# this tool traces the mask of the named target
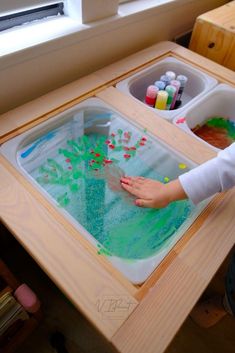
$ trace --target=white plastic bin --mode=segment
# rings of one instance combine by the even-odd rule
[[[116,86],[116,88],[142,102],[150,109],[155,112],[160,116],[170,121],[186,107],[197,99],[202,96],[217,84],[217,80],[201,71],[179,60],[172,57],[169,57],[158,62],[150,67],[139,72],[120,82]],[[176,73],[176,75],[182,74],[188,77],[188,81],[183,92],[181,100],[182,102],[181,106],[177,109],[173,110],[161,110],[150,107],[144,103],[145,101],[146,90],[148,86],[154,84],[155,81],[160,80],[160,76],[164,74],[167,71],[172,71]]]
[[[196,101],[187,108],[184,109],[181,114],[176,116],[173,120],[173,124],[174,124],[188,133],[192,135],[196,138],[202,141],[217,151],[220,150],[205,141],[196,135],[191,129],[195,128],[198,125],[202,126],[207,120],[215,116],[220,116],[226,119],[226,118],[230,120],[235,121],[235,89],[228,85],[224,84],[220,84],[204,95],[201,99]]]
[[[147,278],[163,259],[192,223],[207,203],[194,206],[189,200],[184,200],[174,203],[163,209],[156,210],[139,208],[135,206],[133,197],[124,191],[120,184],[120,176],[125,175],[140,175],[167,182],[176,178],[182,173],[195,167],[194,164],[159,141],[141,128],[135,126],[107,104],[96,98],[91,98],[6,142],[0,147],[0,151],[21,174],[26,178],[56,207],[59,212],[73,224],[82,235],[96,247],[98,252],[108,257],[111,263],[127,277],[132,283],[142,283]]]

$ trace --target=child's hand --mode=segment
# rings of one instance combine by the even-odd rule
[[[121,184],[124,189],[135,196],[138,196],[135,202],[137,206],[143,207],[160,208],[167,206],[169,202],[169,200],[165,191],[165,185],[157,181],[140,177],[121,177]]]
[[[170,202],[183,199],[187,197],[178,179],[166,184],[164,184],[154,180],[141,177],[131,177],[125,176],[120,179],[122,187],[127,191],[137,197],[135,202],[137,206],[143,207],[158,208],[162,208],[167,206]]]

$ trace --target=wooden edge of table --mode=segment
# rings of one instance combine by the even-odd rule
[[[97,248],[90,243],[76,228],[76,227],[69,222],[63,215],[59,213],[55,206],[38,190],[17,170],[2,156],[0,154],[0,164],[10,172],[17,180],[23,188],[27,189],[30,193],[45,209],[49,214],[69,232],[70,236],[74,237],[90,254],[96,258],[96,259],[111,275],[113,277],[121,283],[124,288],[128,291],[130,295],[134,296],[138,288],[130,282],[117,270],[110,263],[105,256],[98,254]]]
[[[159,117],[140,102],[127,95],[113,87],[109,87],[96,94],[96,96],[116,109],[134,124],[136,124],[150,132],[173,149],[173,151],[177,151],[185,157],[198,164],[200,164],[216,156],[215,151],[197,139],[178,128],[178,127]]]
[[[7,202],[0,205],[1,214],[4,222],[16,237],[44,270],[63,291],[75,305],[102,333],[107,339],[111,340],[120,352],[141,353],[149,345],[150,351],[163,352],[202,292],[232,246],[232,208],[234,196],[231,191],[226,195],[224,201],[222,196],[215,200],[216,209],[210,207],[205,220],[201,218],[200,229],[193,232],[193,237],[189,234],[190,241],[176,244],[168,262],[163,267],[163,271],[157,272],[146,287],[138,290],[114,270],[114,277],[106,260],[98,258],[92,246],[78,235],[66,221],[59,220],[51,205],[46,203],[43,197],[5,159],[1,157],[0,190],[1,199]],[[129,119],[147,129],[172,148],[196,163],[200,164],[215,156],[215,152],[204,144],[156,115],[139,102],[109,86],[122,78],[147,66],[167,55],[173,56],[202,69],[223,82],[235,84],[235,76],[228,70],[172,42],[163,42],[155,45],[61,88],[11,111],[1,116],[1,128],[4,133],[0,143],[14,136],[89,97],[95,95],[117,109]],[[218,260],[213,262],[210,256],[203,259],[211,265],[210,270],[201,271],[201,263],[197,261],[199,255],[194,243],[203,251],[209,230],[214,226],[218,239],[222,236],[221,228],[226,226],[221,218],[225,211],[218,216],[218,210],[221,210],[223,204],[228,209],[231,226],[228,232],[228,239],[220,254],[221,244],[211,240],[208,244],[214,252],[219,252]],[[116,299],[125,298],[130,301],[131,305],[121,318],[117,320],[102,312],[102,305],[94,306],[99,298],[109,300],[110,296]],[[66,261],[61,268],[61,259],[57,253],[57,246],[60,254],[65,254]],[[177,308],[176,299],[188,294],[187,301],[180,301]],[[175,296],[169,296],[169,301],[166,300],[168,290],[174,290],[176,285]],[[189,290],[194,278],[196,285],[194,294]],[[176,314],[171,316],[173,308]],[[133,333],[136,329],[135,339]],[[141,300],[139,305],[137,299]]]
[[[96,90],[103,89],[105,86],[104,82],[93,74],[80,79],[29,102],[6,113],[0,116],[0,144],[34,126],[67,109],[85,99],[93,95]]]
[[[136,72],[137,72],[167,56],[174,56],[201,69],[222,82],[226,82],[235,85],[235,73],[199,55],[172,42],[164,41],[166,42],[160,42],[137,53],[131,55],[117,62],[64,86],[34,100],[12,110],[0,116],[0,144],[17,135],[48,119],[57,114],[92,96],[103,89],[112,85]]]
[[[228,191],[223,200],[208,217],[201,228],[187,244],[177,255],[169,266],[141,302],[132,314],[113,337],[112,342],[119,351],[123,353],[142,353],[148,347],[148,352],[163,353],[190,312],[192,308],[235,243],[235,234],[234,230],[235,222],[234,216],[235,202],[235,190]],[[223,233],[226,228],[226,235]]]
[[[200,214],[189,228],[184,234],[182,238],[177,242],[167,256],[163,260],[156,269],[140,288],[135,295],[135,298],[140,302],[148,292],[160,278],[166,270],[182,250],[186,246],[193,236],[195,236],[209,216],[215,209],[224,197],[224,194],[220,194],[215,196],[212,200]]]
[[[178,47],[172,50],[172,54],[184,61],[193,65],[215,78],[221,83],[227,83],[233,86],[235,86],[235,72],[225,67],[221,66],[221,65],[206,58],[190,50],[180,46],[178,46]]]
[[[138,71],[154,62],[178,46],[177,44],[170,42],[161,42],[136,53],[131,55],[117,62],[64,86],[38,98],[12,110],[0,116],[1,125],[0,126],[0,144],[17,135],[48,119],[58,113],[73,106],[81,101],[90,97],[107,86],[115,84],[120,78]]]
[[[146,67],[153,64],[157,60],[171,52],[172,50],[177,48],[179,44],[167,41],[163,41],[165,42],[160,42],[144,49],[127,57],[126,57],[95,72],[96,76],[105,81],[109,85],[114,83],[119,80],[124,78],[124,75],[129,75],[140,70],[144,66]]]
[[[43,203],[39,202],[34,193],[22,184],[23,177],[16,173],[4,158],[1,157],[0,170],[0,215],[2,220],[12,232],[16,238],[62,291],[65,293],[72,302],[103,335],[108,339],[113,335],[138,304],[137,300],[130,293],[125,287],[124,284],[117,280],[100,262],[97,257],[86,250],[84,239],[80,241],[75,237],[71,235],[71,231],[58,221],[55,213],[53,217]],[[118,308],[109,314],[107,307],[112,302],[116,302],[119,300],[130,303],[126,310],[120,312]]]

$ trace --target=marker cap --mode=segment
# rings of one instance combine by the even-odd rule
[[[188,78],[184,75],[178,75],[176,79],[180,82],[181,86],[184,87],[188,80]]]
[[[160,92],[159,90],[157,97],[155,105],[155,108],[163,110],[166,109],[166,105],[168,97],[168,93],[165,91],[161,90]]]
[[[158,90],[164,90],[164,89],[166,85],[166,83],[162,81],[158,80],[154,82],[154,85],[160,89]]]
[[[168,77],[169,77],[170,80],[175,80],[176,76],[175,72],[171,71],[168,71],[164,74]]]

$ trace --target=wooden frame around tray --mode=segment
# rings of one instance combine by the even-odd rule
[[[57,211],[55,207],[20,174],[4,157],[0,155],[0,213],[2,221],[42,268],[73,303],[114,347],[116,351],[127,353],[142,353],[148,346],[148,352],[162,353],[168,345],[232,247],[235,242],[235,222],[234,218],[235,200],[233,190],[215,197],[149,278],[140,286],[136,286],[131,283],[109,263],[106,258],[97,254],[97,250]],[[220,82],[227,83],[235,87],[235,73],[194,53],[171,42],[162,42],[157,44],[98,71],[0,116],[0,144],[61,112],[89,97],[96,96],[115,108],[129,119],[137,122],[173,148],[195,162],[200,164],[214,157],[215,153],[212,149],[156,115],[142,104],[119,91],[114,87],[117,82],[149,66],[167,56],[173,56],[194,66],[216,78]]]

